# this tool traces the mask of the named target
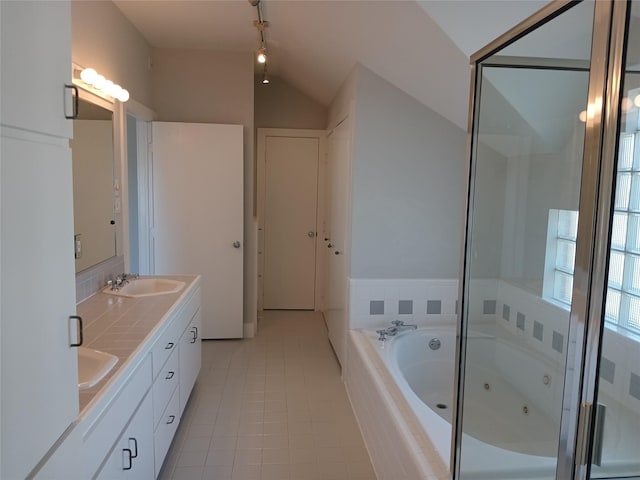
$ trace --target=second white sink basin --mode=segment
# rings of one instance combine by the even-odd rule
[[[118,290],[114,290],[110,287],[105,288],[102,292],[113,295],[136,298],[139,297],[152,296],[179,292],[185,286],[185,282],[170,279],[160,278],[139,278],[130,281]]]
[[[108,353],[83,347],[78,347],[78,386],[79,390],[84,390],[92,387],[105,377],[118,362],[118,358]]]

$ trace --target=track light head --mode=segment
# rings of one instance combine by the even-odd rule
[[[266,49],[263,45],[262,47],[260,47],[257,53],[257,61],[261,64],[265,64],[267,60]]]

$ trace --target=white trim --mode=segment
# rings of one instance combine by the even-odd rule
[[[251,338],[255,337],[256,327],[257,326],[253,323],[244,323],[243,326],[243,338]]]
[[[139,251],[140,271],[134,273],[154,274],[153,262],[152,227],[152,219],[150,215],[152,211],[151,184],[151,122],[156,118],[156,112],[132,99],[124,104],[117,102],[123,106],[122,113],[123,142],[122,146],[123,162],[121,166],[122,171],[121,192],[121,205],[123,229],[122,251],[125,259],[125,271],[131,271],[130,256],[128,173],[128,159],[127,116],[133,116],[136,120],[137,173],[138,179],[138,207]]]
[[[263,251],[264,247],[264,214],[266,138],[270,136],[306,138],[317,138],[319,142],[317,197],[316,233],[316,257],[315,262],[316,266],[314,311],[324,311],[324,271],[326,267],[326,253],[320,238],[326,222],[326,161],[327,151],[326,142],[327,134],[326,130],[305,129],[257,128],[257,135],[256,164],[257,170],[257,207],[258,229],[258,311],[263,309],[264,287],[263,283],[264,259]]]

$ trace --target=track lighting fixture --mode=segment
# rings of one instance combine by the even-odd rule
[[[261,0],[248,0],[251,6],[256,7],[258,20],[254,21],[253,23],[260,35],[260,46],[256,54],[257,62],[263,66],[263,71],[262,84],[269,84],[269,78],[267,72],[267,53],[265,35],[265,31],[269,24],[270,23],[263,19],[261,5]]]

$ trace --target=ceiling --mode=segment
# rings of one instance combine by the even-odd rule
[[[545,4],[543,0],[475,0],[439,1],[389,0],[324,1],[304,0],[262,0],[263,16],[271,23],[266,33],[270,73],[277,75],[321,104],[328,106],[354,64],[360,63],[462,128],[466,130],[469,87],[469,55],[500,35]],[[114,0],[116,5],[153,47],[200,49],[251,53],[258,48],[259,35],[252,22],[257,18],[256,10],[245,0],[146,0]]]

